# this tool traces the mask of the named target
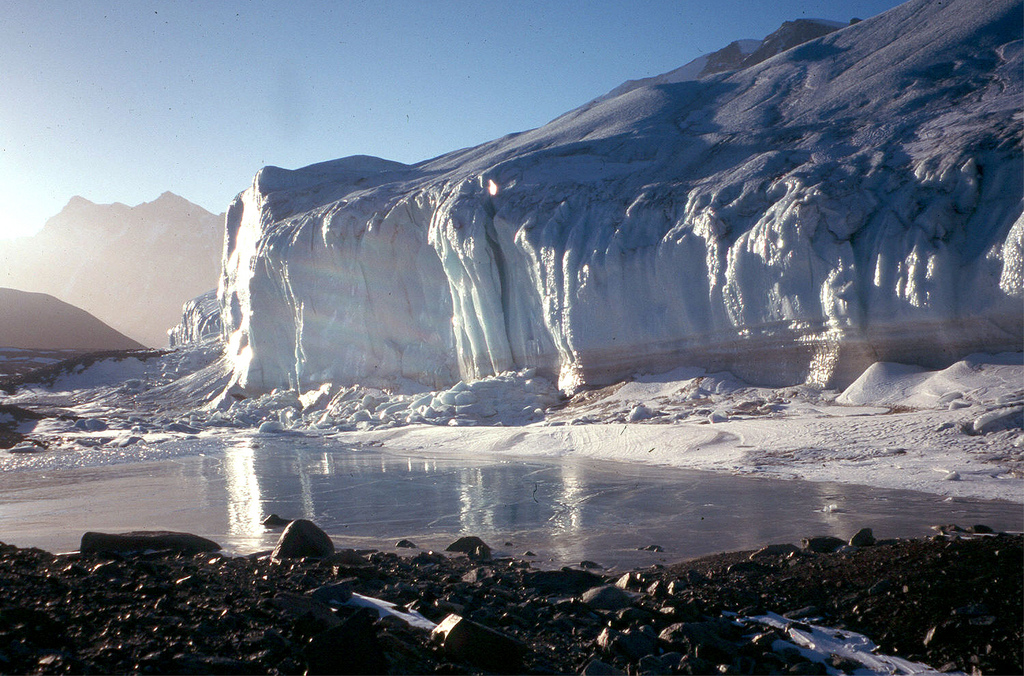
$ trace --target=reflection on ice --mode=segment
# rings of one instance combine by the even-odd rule
[[[326,530],[340,547],[386,547],[398,539],[410,538],[422,547],[443,548],[459,535],[478,535],[503,554],[520,554],[528,548],[540,555],[533,565],[558,566],[590,559],[607,566],[642,566],[723,551],[755,548],[771,542],[796,542],[809,535],[851,536],[862,527],[872,527],[877,537],[922,536],[936,523],[984,523],[1002,531],[1023,529],[1019,504],[944,500],[938,496],[849,485],[770,480],[658,467],[562,458],[527,460],[477,454],[408,456],[342,446],[336,439],[293,436],[238,436],[225,440],[192,440],[180,443],[200,444],[204,453],[163,462],[73,470],[54,474],[16,473],[0,476],[0,509],[5,514],[4,542],[64,551],[74,548],[85,529],[118,531],[151,528],[186,530],[214,539],[235,552],[246,553],[272,547],[280,533],[263,529],[259,521],[272,511],[286,518],[309,518]],[[653,543],[665,548],[663,554],[637,550]]]
[[[261,521],[263,517],[259,483],[255,469],[254,449],[250,438],[241,438],[225,447],[223,464],[225,483],[227,494],[228,529],[230,535],[249,536],[261,536],[264,530]]]
[[[925,534],[932,523],[970,519],[1005,528],[1022,527],[1014,506],[997,503],[949,504],[934,496],[838,484],[777,481],[640,466],[572,460],[515,460],[483,456],[399,456],[371,449],[349,449],[327,439],[261,437],[258,446],[242,442],[224,449],[230,535],[254,535],[261,516],[272,511],[289,518],[305,517],[316,521],[343,546],[346,539],[381,545],[406,536],[435,547],[458,535],[476,534],[499,548],[507,541],[540,552],[551,561],[572,563],[589,557],[614,566],[649,563],[650,554],[637,552],[638,547],[659,543],[671,559],[826,534],[848,537],[865,525],[881,536]],[[204,481],[215,484],[217,478],[206,473]]]

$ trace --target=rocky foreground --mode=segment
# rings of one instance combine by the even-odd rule
[[[0,673],[520,673],[849,673],[862,665],[836,654],[809,659],[793,640],[816,625],[865,634],[879,644],[878,652],[926,664],[937,670],[976,673],[1023,673],[1022,632],[1024,539],[1021,535],[968,533],[951,526],[930,539],[875,542],[864,532],[855,547],[827,538],[808,539],[802,547],[775,544],[760,551],[722,554],[670,566],[606,575],[598,568],[533,569],[527,560],[490,557],[490,548],[472,537],[452,546],[467,553],[422,551],[407,542],[392,552],[335,551],[310,528],[314,545],[328,548],[315,558],[283,545],[293,522],[275,552],[235,558],[214,552],[218,545],[190,535],[143,549],[93,534],[83,538],[82,552],[61,555],[0,544],[3,591],[0,595]],[[776,627],[740,620],[770,612],[786,616]],[[395,603],[392,613],[376,611],[363,596]]]

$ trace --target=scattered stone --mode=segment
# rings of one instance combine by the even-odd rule
[[[407,548],[411,549],[418,548],[413,542],[407,539],[401,539],[396,543],[395,548]]]
[[[887,579],[882,579],[870,587],[866,593],[870,596],[875,596],[886,592],[892,589],[893,585],[891,581]]]
[[[271,603],[276,607],[297,618],[305,619],[310,623],[316,625],[319,630],[325,630],[342,623],[327,604],[313,597],[292,593],[284,592],[276,594]]]
[[[646,632],[642,629],[631,629],[623,631],[614,643],[614,648],[620,652],[631,662],[635,662],[646,656],[653,654],[657,649],[658,641],[657,636],[652,630]]]
[[[558,571],[531,571],[524,576],[523,585],[544,594],[556,594],[575,595],[583,593],[587,590],[604,584],[604,578],[591,572],[573,569],[565,567]]]
[[[584,580],[594,590],[614,580],[581,570],[536,571],[517,559],[481,564],[463,557],[414,552],[413,560],[392,550],[351,552],[365,563],[357,566],[331,565],[332,558],[271,561],[269,557],[181,556],[164,552],[55,555],[0,545],[0,570],[4,570],[4,591],[0,611],[0,673],[304,673],[359,671],[402,673],[474,673],[495,671],[429,642],[430,633],[396,618],[359,610],[354,593],[394,603],[398,612],[417,611],[435,623],[453,613],[529,647],[516,670],[525,673],[576,673],[594,660],[633,675],[668,673],[814,673],[823,669],[793,649],[786,631],[735,620],[739,618],[788,611],[793,629],[820,613],[822,624],[861,632],[880,645],[880,652],[959,672],[1021,673],[1020,559],[1024,554],[1024,537],[1008,534],[981,537],[965,536],[940,540],[885,540],[850,554],[795,555],[786,566],[780,558],[763,560],[759,575],[741,574],[730,567],[749,560],[749,553],[728,553],[616,576],[628,590],[657,586],[659,597],[631,593],[632,603],[617,611],[596,609],[565,588]],[[367,635],[343,638],[335,631],[357,613],[370,613]],[[829,670],[848,673],[859,668],[827,654],[818,657]],[[351,666],[369,644],[384,662]]]
[[[410,559],[410,562],[419,566],[440,564],[446,562],[446,557],[442,554],[432,551],[421,552]]]
[[[830,553],[847,543],[839,538],[831,536],[817,536],[802,539],[802,543],[803,549],[818,553]]]
[[[862,528],[850,538],[849,545],[856,547],[872,546],[876,542],[871,528]]]
[[[465,536],[448,545],[445,551],[461,553],[465,553],[471,557],[480,560],[491,559],[491,548],[478,537],[474,536]]]
[[[382,674],[387,672],[388,664],[374,628],[375,613],[367,609],[361,609],[339,625],[320,633],[313,637],[304,650],[308,674]]]
[[[167,531],[135,531],[121,534],[111,534],[95,532],[87,532],[81,537],[80,549],[81,553],[119,553],[153,551],[171,551],[188,555],[220,551],[222,549],[220,545],[210,540],[193,534]]]
[[[638,547],[638,551],[660,552],[659,553],[664,551],[664,548],[659,545],[653,544],[642,547]]]
[[[606,585],[590,589],[582,594],[581,601],[588,606],[594,609],[616,611],[632,605],[633,599],[632,595],[624,590],[614,585]]]
[[[432,633],[432,637],[440,643],[446,655],[453,659],[464,660],[484,669],[500,673],[516,673],[522,671],[523,658],[527,650],[522,643],[504,634],[457,615],[449,615],[440,622]]]
[[[325,604],[342,604],[348,601],[352,596],[352,585],[350,581],[344,581],[335,583],[324,585],[316,589],[311,593],[311,597],[318,602]]]
[[[596,562],[589,560],[584,560],[580,562],[579,567],[585,569],[602,569],[603,567],[602,565]]]
[[[621,589],[628,590],[637,590],[642,589],[645,583],[643,578],[638,572],[630,572],[624,574],[616,580],[615,585]]]
[[[767,569],[757,562],[748,560],[749,561],[742,561],[732,564],[727,568],[726,572],[730,574],[759,573],[763,572]]]
[[[753,561],[784,556],[797,553],[801,550],[795,546],[787,543],[785,544],[771,544],[761,548],[750,555],[749,559]]]
[[[325,561],[330,564],[344,566],[361,566],[366,565],[370,562],[359,552],[351,549],[342,549],[326,557]]]
[[[260,524],[267,528],[272,528],[285,527],[292,521],[290,520],[284,519],[275,513],[272,513],[264,519]]]
[[[729,661],[735,656],[738,650],[737,646],[721,637],[720,632],[723,628],[721,623],[713,621],[703,621],[701,622],[677,623],[667,627],[659,634],[658,639],[664,648],[685,653],[699,652],[697,656],[706,659]]]
[[[585,676],[625,676],[626,672],[620,670],[613,666],[599,660],[595,659],[589,662],[579,673]]]
[[[981,524],[977,524],[967,527],[967,532],[975,534],[991,534],[995,531],[990,527],[986,525]]]
[[[290,523],[283,532],[271,556],[274,560],[283,559],[309,557],[316,558],[326,558],[335,552],[334,545],[329,536],[312,522],[304,519],[298,519]]]

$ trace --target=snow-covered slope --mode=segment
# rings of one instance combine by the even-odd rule
[[[848,26],[739,70],[663,84],[629,86],[618,95],[596,100],[541,127],[411,166],[365,157],[347,158],[295,171],[266,167],[230,206],[220,298],[237,388],[255,391],[283,387],[306,389],[325,382],[391,387],[408,379],[434,388],[526,366],[557,379],[563,390],[610,382],[639,370],[665,371],[683,364],[728,371],[761,384],[826,383],[845,386],[876,360],[942,367],[973,351],[1019,350],[1022,340],[1024,293],[1021,124],[1022,4],[1017,0],[913,0],[882,15]]]
[[[744,68],[758,64],[789,49],[844,27],[843,23],[819,19],[800,19],[785,22],[782,27],[762,40],[738,40],[715,52],[702,56],[679,68],[657,76],[640,80],[628,81],[592,102],[596,103],[619,96],[639,87],[671,84],[699,79],[711,75]]]

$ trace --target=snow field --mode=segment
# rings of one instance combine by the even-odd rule
[[[0,453],[1,467],[29,469],[160,458],[163,441],[185,437],[228,438],[236,434],[312,434],[336,437],[341,444],[374,444],[399,452],[450,454],[453,450],[529,457],[564,456],[660,465],[787,479],[795,478],[917,490],[955,498],[997,498],[1024,503],[1024,435],[1021,410],[1024,399],[1024,357],[1019,353],[973,355],[944,370],[931,371],[877,363],[844,392],[808,386],[772,388],[750,386],[728,373],[685,367],[660,375],[640,375],[620,384],[565,397],[531,370],[501,374],[432,391],[411,383],[396,391],[356,386],[335,387],[328,384],[301,394],[285,390],[245,399],[215,398],[224,380],[210,383],[207,406],[144,411],[136,407],[152,391],[176,401],[175,387],[188,387],[213,358],[204,347],[191,353],[183,349],[143,363],[133,360],[97,364],[48,388],[38,387],[9,399],[15,403],[61,400],[80,420],[52,418],[21,422],[21,431],[50,442],[51,452]],[[172,372],[178,381],[165,382]]]

